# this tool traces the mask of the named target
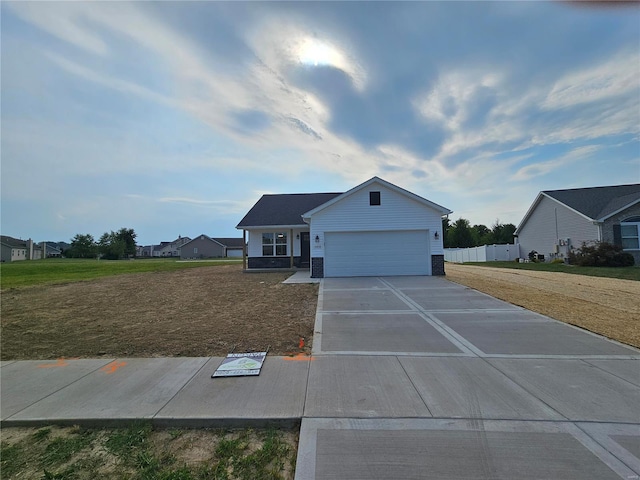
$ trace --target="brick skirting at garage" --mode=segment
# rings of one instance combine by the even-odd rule
[[[445,264],[444,255],[431,255],[432,271],[432,275],[436,276],[440,276],[445,275]]]
[[[311,259],[311,278],[324,278],[324,258],[319,257],[315,257]]]

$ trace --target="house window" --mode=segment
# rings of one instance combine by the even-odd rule
[[[283,232],[269,232],[262,234],[262,252],[263,256],[287,256],[287,234]]]
[[[196,247],[193,248],[193,253],[196,254],[198,253],[198,248]]]
[[[621,233],[622,245],[623,249],[628,250],[636,250],[640,249],[640,219],[637,221],[631,221],[621,222]],[[636,220],[635,218],[632,220]]]
[[[381,205],[381,202],[380,191],[371,191],[370,193],[369,191],[370,201],[370,205],[373,206],[377,206]]]

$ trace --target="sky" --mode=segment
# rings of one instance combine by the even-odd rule
[[[78,233],[100,234],[123,227],[136,229],[138,244],[155,244],[182,236],[239,237],[235,226],[263,193],[343,192],[376,175],[453,211],[450,219],[466,218],[472,224],[519,223],[539,191],[640,182],[640,8],[638,4],[612,7],[553,2],[59,2],[1,2],[1,233],[23,239],[67,241]]]

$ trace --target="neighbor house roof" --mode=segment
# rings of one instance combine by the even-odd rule
[[[340,193],[311,193],[309,194],[271,194],[263,195],[244,217],[237,226],[237,228],[265,227],[282,226],[290,227],[307,225],[302,218],[303,214],[327,202],[342,194]]]
[[[551,197],[584,215],[594,220],[605,218],[616,211],[629,205],[640,199],[640,184],[631,184],[629,185],[624,185],[558,190],[543,191],[543,193]]]
[[[27,241],[18,239],[8,236],[4,235],[0,236],[0,241],[1,243],[14,248],[26,248],[26,242]]]
[[[244,241],[243,238],[223,238],[217,237],[212,239],[228,248],[243,248]]]
[[[521,222],[516,233],[525,223],[543,197],[548,197],[566,206],[590,220],[600,222],[640,201],[640,184],[620,185],[583,188],[541,191]]]

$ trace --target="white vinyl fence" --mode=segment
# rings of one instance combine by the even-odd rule
[[[469,248],[445,248],[444,251],[445,260],[451,262],[459,263],[470,262],[511,261],[520,257],[519,252],[519,244],[508,244],[504,245],[487,245]]]

